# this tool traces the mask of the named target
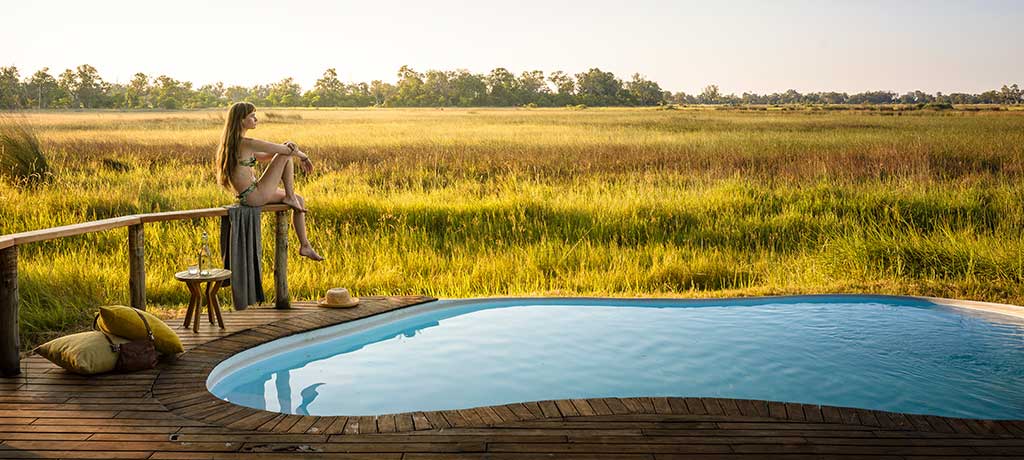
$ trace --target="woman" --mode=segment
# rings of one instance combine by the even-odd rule
[[[304,215],[307,211],[303,197],[294,192],[294,170],[293,159],[297,158],[304,172],[311,172],[313,168],[311,160],[295,143],[289,141],[282,144],[276,144],[257,139],[244,137],[247,131],[256,128],[257,122],[254,105],[247,102],[237,102],[230,107],[217,153],[217,182],[229,190],[233,187],[241,205],[254,207],[275,203],[284,203],[294,208],[293,222],[300,245],[299,254],[316,261],[324,260],[312,247],[307,238]],[[258,180],[253,167],[259,162],[269,163]],[[284,188],[277,188],[282,181]]]

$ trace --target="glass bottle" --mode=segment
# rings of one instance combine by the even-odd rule
[[[210,274],[209,269],[211,253],[208,240],[208,234],[204,231],[201,238],[201,245],[199,249],[199,272],[200,276],[207,276]],[[203,264],[205,258],[207,265],[205,268]]]

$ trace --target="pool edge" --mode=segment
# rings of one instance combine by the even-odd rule
[[[169,411],[185,418],[213,425],[245,430],[292,433],[295,426],[308,426],[304,433],[333,434],[361,434],[369,432],[400,432],[437,429],[486,427],[522,421],[555,418],[608,416],[626,414],[685,415],[708,421],[726,422],[739,418],[839,424],[925,432],[1019,436],[1024,434],[1024,420],[983,420],[911,414],[853,408],[757,400],[693,397],[593,398],[537,401],[441,411],[424,411],[368,416],[312,416],[290,415],[240,406],[217,398],[206,387],[207,378],[218,364],[242,351],[281,338],[438,300],[430,296],[394,302],[387,298],[369,298],[358,310],[317,310],[247,329],[197,346],[161,370],[153,385],[153,397]],[[948,306],[975,309],[992,306],[1022,308],[1017,306],[917,296],[885,296],[880,297],[917,299]],[[520,299],[525,297],[494,297],[480,299]],[[822,297],[864,294],[823,294]],[[760,298],[781,298],[793,296],[765,296]]]
[[[954,299],[922,296],[903,296],[929,301],[940,305],[999,314],[1024,319],[1024,307],[1016,305],[1010,304]]]

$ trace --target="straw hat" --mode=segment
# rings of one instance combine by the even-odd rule
[[[349,291],[344,288],[332,288],[327,291],[325,298],[319,300],[318,305],[322,307],[332,307],[337,308],[354,307],[359,303],[359,299],[354,297],[350,297]]]

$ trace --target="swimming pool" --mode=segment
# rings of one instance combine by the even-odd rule
[[[1011,317],[963,310],[916,298],[877,296],[802,296],[711,300],[546,298],[441,300],[277,340],[239,353],[218,365],[208,377],[207,387],[218,397],[243,406],[300,415],[364,415],[463,408],[550,399],[647,396],[693,396],[773,400],[969,418],[1020,419],[1024,410],[1024,321]]]

